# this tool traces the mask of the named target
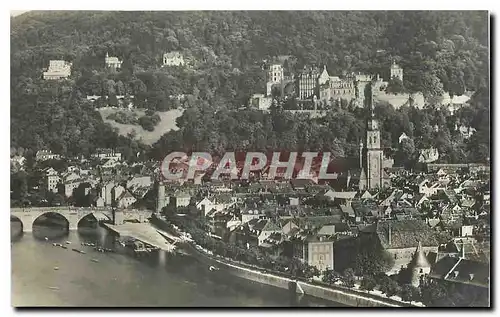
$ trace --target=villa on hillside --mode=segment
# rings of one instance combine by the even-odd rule
[[[171,51],[173,52],[165,53],[163,56],[163,66],[184,66],[185,64],[184,58],[182,54],[180,52],[176,51]]]
[[[48,80],[52,80],[63,79],[68,78],[71,74],[71,69],[72,63],[64,61],[65,60],[50,60],[49,65],[47,71],[43,72],[43,79]]]
[[[120,69],[123,62],[118,59],[118,57],[111,56],[111,58],[106,52],[105,63],[106,67],[113,70],[117,70]]]

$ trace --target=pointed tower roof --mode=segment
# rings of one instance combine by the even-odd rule
[[[421,243],[419,240],[417,248],[415,252],[412,260],[410,264],[411,267],[414,268],[431,267],[431,266],[422,248]]]

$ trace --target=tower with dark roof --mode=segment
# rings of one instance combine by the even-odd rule
[[[414,254],[413,258],[408,267],[411,269],[411,284],[416,287],[418,287],[425,276],[429,274],[431,269],[431,265],[428,260],[422,248],[421,242],[419,240],[417,248]]]

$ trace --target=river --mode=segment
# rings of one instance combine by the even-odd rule
[[[172,256],[159,252],[146,258],[138,259],[122,253],[98,253],[91,247],[81,246],[81,242],[93,242],[108,248],[119,248],[115,242],[114,234],[101,227],[91,228],[83,228],[77,231],[68,231],[62,228],[42,226],[35,226],[33,233],[20,233],[20,223],[11,222],[12,286],[12,305],[16,307],[29,306],[124,307],[284,307],[297,306],[341,306],[336,304],[312,298],[307,296],[300,298],[283,290],[240,279],[233,276],[215,278],[206,267],[190,257]],[[66,249],[52,246],[53,242],[64,243],[71,242]],[[86,254],[75,253],[72,248],[85,250]]]

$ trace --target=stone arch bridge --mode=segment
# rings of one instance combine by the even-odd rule
[[[123,224],[126,221],[133,221],[146,222],[152,216],[152,211],[143,210],[127,209],[97,208],[77,207],[43,207],[21,208],[11,208],[11,216],[20,220],[22,224],[23,232],[31,232],[33,229],[33,224],[40,216],[51,213],[63,216],[68,221],[68,230],[76,230],[80,221],[84,218],[90,215],[94,216],[96,220],[106,220],[111,222],[115,225]]]

